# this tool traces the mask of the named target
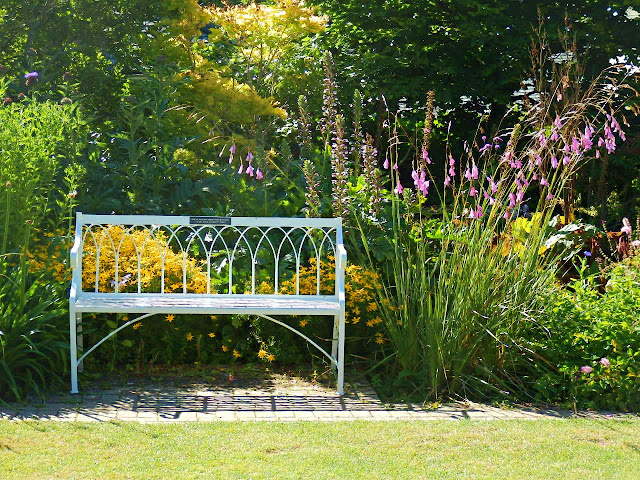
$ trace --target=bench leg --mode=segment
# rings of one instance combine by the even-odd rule
[[[339,396],[344,394],[344,368],[345,360],[344,355],[345,333],[345,310],[343,304],[338,320],[339,323],[338,328],[338,350],[337,354],[338,368],[338,377],[337,382],[338,392]]]
[[[339,321],[340,315],[334,315],[334,321],[332,339],[332,344],[331,357],[338,363],[338,349],[339,327]],[[332,370],[335,374],[337,371],[337,367],[334,363],[332,366]]]
[[[83,336],[82,313],[76,313],[77,335],[77,347],[80,353],[82,354],[84,350]],[[78,372],[83,372],[84,368],[83,367],[83,361],[78,362]]]
[[[71,308],[70,311],[70,363],[71,385],[71,394],[78,394],[77,367],[78,367],[77,360],[77,337],[76,314]]]

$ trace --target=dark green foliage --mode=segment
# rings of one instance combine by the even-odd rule
[[[573,283],[573,291],[558,291],[548,300],[547,309],[539,321],[541,329],[532,349],[538,353],[537,373],[534,384],[538,399],[547,402],[569,402],[579,407],[618,409],[632,411],[640,410],[640,322],[637,315],[640,310],[640,265],[637,260],[616,267],[607,285],[606,293],[601,295],[590,282],[579,280]]]
[[[46,387],[63,376],[67,368],[68,337],[65,333],[67,324],[64,296],[56,284],[28,275],[23,267],[10,265],[0,257],[0,401],[18,400],[31,391],[41,395]]]

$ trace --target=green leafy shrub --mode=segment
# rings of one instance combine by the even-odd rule
[[[64,297],[55,284],[35,278],[26,273],[23,266],[11,266],[0,257],[0,400],[18,400],[31,391],[41,395],[44,389],[64,373],[67,365],[68,340],[65,334],[66,328],[66,314],[64,306]]]
[[[605,408],[637,411],[640,407],[640,320],[638,316],[640,309],[640,262],[636,259],[625,262],[615,268],[602,296],[591,281],[579,280],[572,283],[573,291],[562,290],[552,295],[540,324],[545,333],[543,338],[535,342],[534,349],[543,360],[537,366],[538,377],[535,386],[538,400],[549,402],[572,402],[576,407]]]

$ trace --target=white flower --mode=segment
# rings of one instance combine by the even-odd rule
[[[640,18],[640,12],[636,11],[632,6],[629,6],[625,12],[625,16],[630,20],[635,20],[639,18]]]
[[[208,243],[213,241],[213,238],[210,232],[207,232],[204,239],[206,243],[207,241]]]

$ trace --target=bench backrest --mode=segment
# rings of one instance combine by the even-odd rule
[[[247,294],[336,295],[344,288],[344,258],[339,252],[344,252],[341,218],[218,217],[118,215],[88,215],[77,212],[75,241],[72,253],[72,296],[86,292],[96,293],[213,294]]]

